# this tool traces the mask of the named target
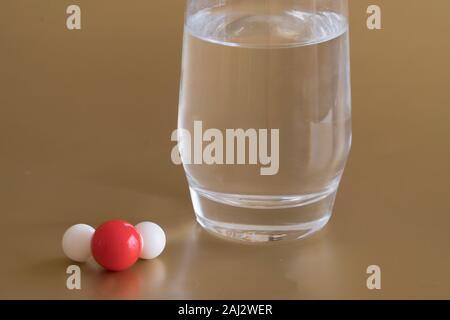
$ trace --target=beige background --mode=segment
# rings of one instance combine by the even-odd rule
[[[0,298],[284,298],[289,299],[322,298],[450,298],[450,171],[448,167],[450,160],[450,0],[387,0],[381,1],[351,0],[351,31],[354,137],[353,148],[338,196],[332,221],[321,233],[302,242],[264,247],[239,245],[218,240],[196,226],[182,168],[172,165],[170,158],[171,142],[169,137],[176,124],[184,2],[180,0],[128,1],[2,0],[0,4],[0,201],[1,229]],[[105,273],[90,262],[82,267],[82,291],[67,291],[65,269],[71,263],[61,253],[60,240],[67,226],[82,222],[96,226],[111,218],[123,218],[135,223],[144,220],[155,220],[167,230],[168,240],[166,251],[158,260],[139,263],[124,273]],[[368,31],[365,25],[367,5],[377,3],[383,9],[383,31]],[[79,3],[82,9],[82,31],[69,31],[65,28],[66,6]],[[376,263],[382,267],[382,291],[369,291],[366,287],[366,267]]]

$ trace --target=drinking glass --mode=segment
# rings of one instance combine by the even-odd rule
[[[330,219],[337,190],[351,146],[351,105],[347,0],[188,0],[185,23],[178,125],[178,148],[186,175],[197,220],[206,230],[225,238],[250,242],[264,242],[299,239],[320,230]]]

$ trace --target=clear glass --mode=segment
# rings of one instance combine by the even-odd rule
[[[189,0],[187,4],[184,39],[178,127],[178,146],[188,181],[197,221],[208,231],[229,239],[253,242],[264,242],[302,238],[322,228],[330,218],[337,190],[351,145],[351,107],[347,0]],[[260,143],[267,129],[268,151],[278,152],[278,167],[272,163],[274,169],[271,174],[262,174],[261,167],[268,167],[267,159],[257,154],[251,157],[251,152],[263,147],[253,145],[250,138],[255,138],[248,129],[255,129]],[[236,142],[228,151],[225,147],[228,129],[244,129],[248,134],[243,145]],[[205,151],[209,143],[220,138],[221,131],[224,141],[215,145],[214,161],[194,159],[195,152]],[[230,160],[240,152],[244,148],[245,161]],[[278,129],[278,140],[271,140],[270,131]],[[213,128],[212,134],[204,135],[207,130]],[[187,138],[185,131],[191,132],[191,136]],[[199,136],[203,137],[203,142],[198,142]]]

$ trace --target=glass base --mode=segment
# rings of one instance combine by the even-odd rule
[[[198,223],[207,231],[222,238],[249,243],[266,243],[275,241],[296,240],[304,238],[322,229],[330,219],[337,189],[338,181],[321,193],[293,196],[251,196],[227,194],[206,191],[198,188],[190,187],[191,196]]]

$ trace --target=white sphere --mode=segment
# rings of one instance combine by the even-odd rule
[[[94,227],[84,224],[78,224],[70,227],[64,234],[62,241],[62,248],[66,256],[72,260],[79,262],[84,262],[88,260],[91,256],[91,240],[95,231]]]
[[[143,259],[151,259],[155,258],[161,254],[165,247],[166,241],[166,237],[164,232],[162,228],[158,225],[154,223],[150,222],[141,222],[135,226],[141,236],[142,242],[142,249],[140,257]]]

